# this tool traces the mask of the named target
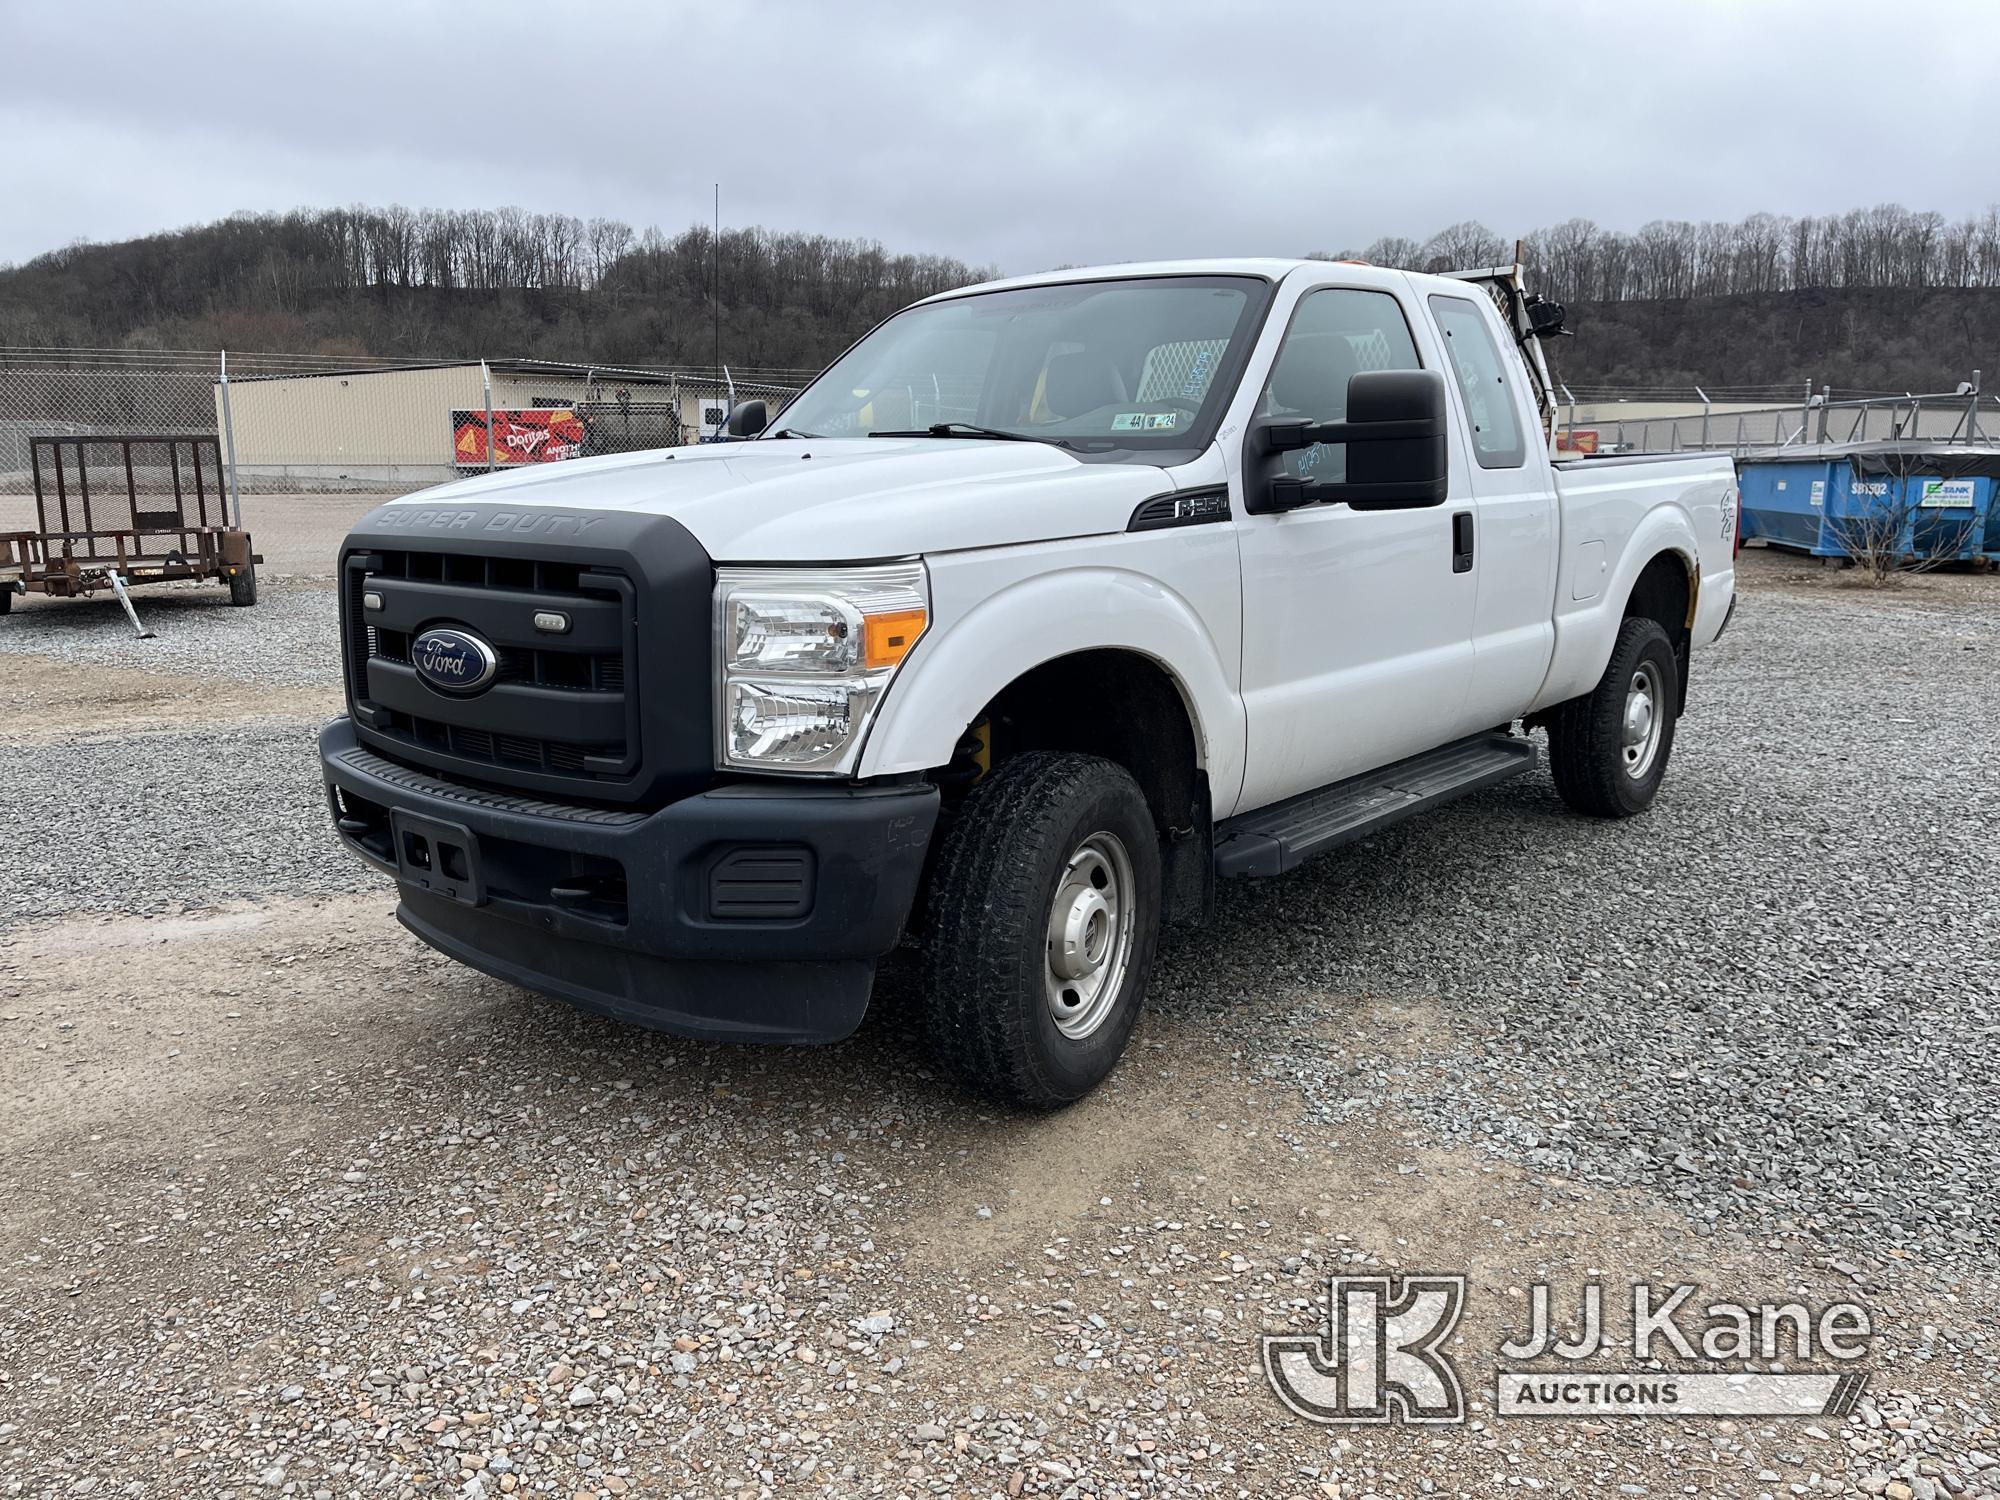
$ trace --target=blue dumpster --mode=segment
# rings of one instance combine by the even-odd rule
[[[1739,460],[1744,538],[1818,557],[1848,557],[1863,529],[1883,521],[1900,524],[1899,553],[1941,561],[2000,560],[2000,449],[1945,444],[1890,441],[1834,445],[1807,445],[1752,454]]]
[[[1828,491],[1846,480],[1848,465],[1828,458],[1808,458],[1792,452],[1750,455],[1738,461],[1742,532],[1744,539],[1818,556],[1841,556],[1839,549],[1829,550],[1824,534]]]

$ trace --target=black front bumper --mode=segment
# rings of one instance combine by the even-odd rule
[[[932,785],[865,787],[770,782],[727,786],[681,799],[651,813],[563,804],[443,780],[384,758],[360,743],[348,719],[340,717],[321,731],[320,752],[330,809],[345,844],[399,881],[399,918],[417,937],[454,958],[506,981],[647,1026],[703,1038],[822,1043],[849,1035],[866,1011],[876,961],[897,943],[912,907],[939,804]]]

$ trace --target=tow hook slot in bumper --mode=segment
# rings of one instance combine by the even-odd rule
[[[464,905],[478,907],[486,902],[477,836],[464,826],[423,817],[397,809],[391,809],[391,826],[399,882]]]

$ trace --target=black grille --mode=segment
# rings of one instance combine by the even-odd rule
[[[621,691],[625,685],[623,652],[582,652],[532,648],[520,649],[499,646],[497,680],[550,688],[603,692]],[[366,627],[368,656],[407,664],[412,634]]]
[[[576,564],[549,560],[416,551],[384,551],[377,554],[382,566],[369,570],[376,576],[537,593],[578,594],[585,569]]]
[[[388,549],[348,556],[343,593],[350,692],[358,721],[411,759],[449,769],[483,770],[493,779],[600,781],[628,778],[639,760],[637,704],[627,690],[636,627],[635,592],[624,574],[564,562],[500,556]],[[457,697],[428,688],[410,664],[412,640],[433,625],[471,631],[493,646],[499,667],[492,685],[474,696]],[[540,630],[534,617],[554,610],[569,619],[567,631]],[[381,609],[364,607],[369,594],[381,596]]]

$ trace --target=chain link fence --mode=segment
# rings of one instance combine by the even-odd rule
[[[739,400],[762,399],[778,412],[811,377],[808,371],[628,367],[520,359],[405,361],[353,357],[145,350],[0,348],[0,535],[43,530],[35,502],[35,440],[48,438],[127,440],[214,439],[223,459],[223,474],[178,475],[179,484],[226,495],[231,519],[251,529],[270,575],[325,576],[352,521],[382,500],[469,474],[719,439],[727,410]],[[1603,394],[1568,399],[1556,412],[1557,448],[1568,453],[1723,451],[1741,454],[1802,444],[1896,439],[1954,443],[2000,443],[2000,398],[1978,394],[1977,377],[1955,393],[1836,399],[1825,389],[1785,404],[1687,403],[1684,408],[1623,417]],[[1147,389],[1169,394],[1202,377],[1218,357],[1215,348],[1189,343],[1164,352],[1145,372]],[[973,418],[970,395],[929,379],[907,392],[914,425]],[[133,494],[171,494],[173,476],[153,465]]]
[[[473,473],[717,440],[730,405],[753,398],[782,408],[811,375],[798,370],[654,369],[515,359],[424,361],[210,352],[0,348],[0,534],[37,530],[34,443],[36,438],[162,439],[205,436],[219,443],[232,517],[251,530],[271,576],[329,575],[340,540],[357,517],[385,499]]]
[[[2000,398],[1971,391],[1924,395],[1880,395],[1837,400],[1825,390],[1789,404],[1751,407],[1736,402],[1633,417],[1618,416],[1600,400],[1562,405],[1557,412],[1557,447],[1567,454],[1720,451],[1738,455],[1801,445],[1896,441],[1969,445],[2000,444]]]

